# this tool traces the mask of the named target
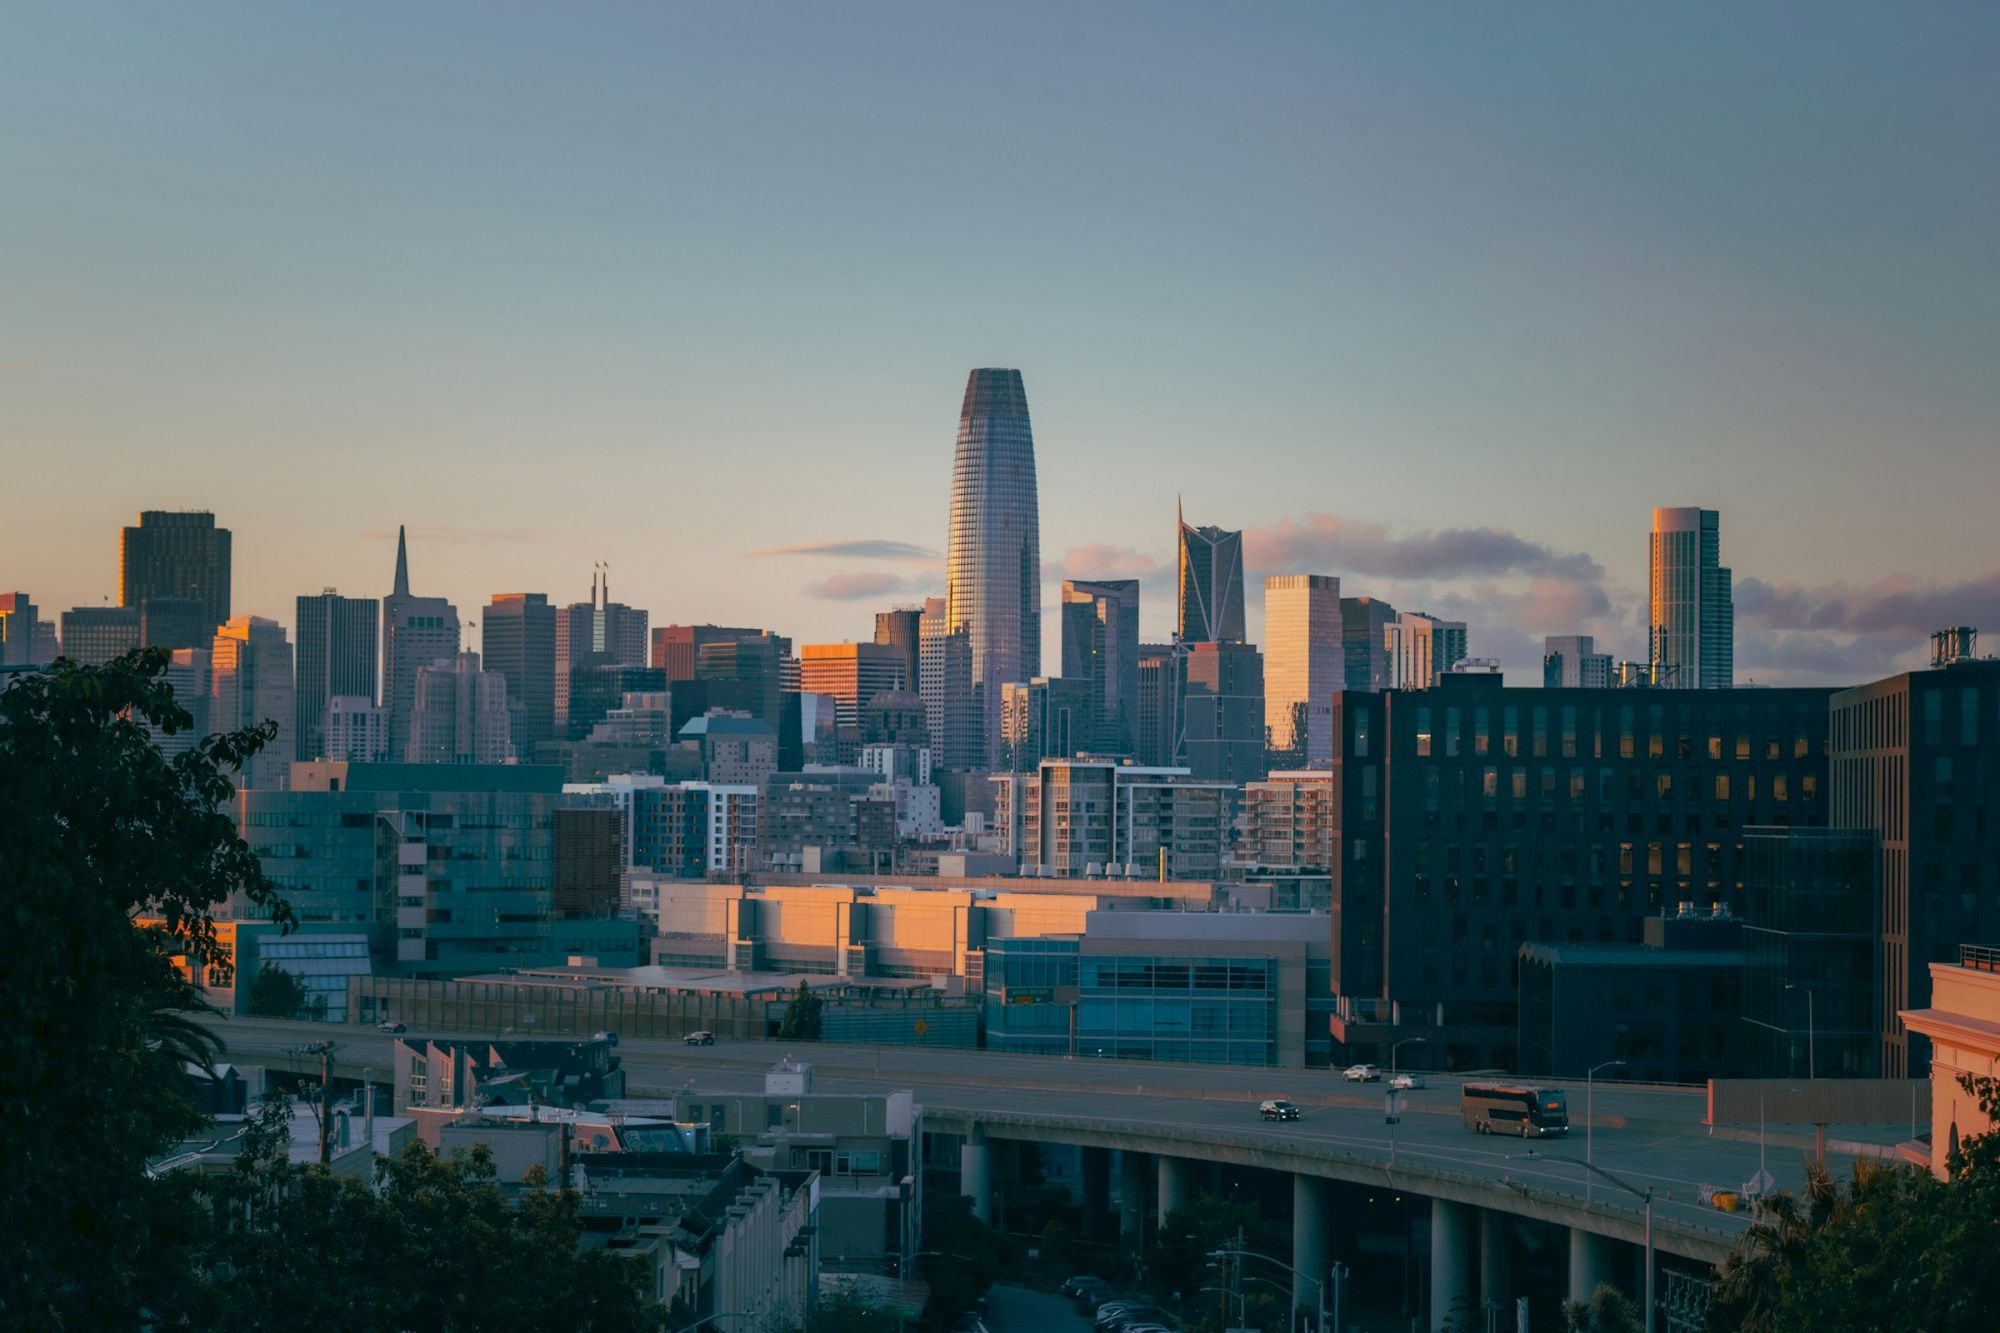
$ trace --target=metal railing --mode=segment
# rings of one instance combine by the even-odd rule
[[[1970,969],[1990,971],[2000,971],[2000,946],[1961,944],[1960,949],[1960,965]]]

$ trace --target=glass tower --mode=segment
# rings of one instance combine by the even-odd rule
[[[985,767],[994,767],[1000,738],[1001,686],[1040,676],[1040,585],[1037,487],[1032,433],[1022,378],[1019,370],[986,368],[970,372],[963,402],[954,464],[947,559],[947,618],[950,629],[966,631],[971,655],[971,712],[981,730],[976,747]]]
[[[1731,570],[1719,565],[1719,511],[1690,508],[1655,508],[1650,546],[1650,657],[1652,684],[1672,688],[1729,688],[1733,682],[1733,610]]]
[[[1181,516],[1177,505],[1179,559],[1178,586],[1178,632],[1181,643],[1245,642],[1246,636],[1243,597],[1242,533],[1210,526],[1190,527]]]

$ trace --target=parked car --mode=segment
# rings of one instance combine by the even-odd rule
[[[1109,1284],[1094,1278],[1077,1281],[1070,1293],[1078,1309],[1086,1313],[1094,1313],[1111,1295],[1112,1290]]]
[[[1266,1099],[1260,1105],[1260,1115],[1263,1120],[1292,1121],[1300,1119],[1301,1113],[1297,1105],[1287,1100],[1279,1099]]]
[[[689,1033],[684,1039],[684,1044],[692,1046],[707,1046],[715,1044],[715,1038],[714,1033],[704,1030]]]
[[[1147,1325],[1163,1327],[1167,1316],[1164,1311],[1149,1305],[1132,1303],[1110,1311],[1100,1311],[1096,1321],[1096,1327],[1109,1333],[1124,1333],[1138,1326]]]
[[[1344,1071],[1344,1076],[1347,1081],[1354,1082],[1372,1082],[1381,1080],[1381,1071],[1377,1065],[1364,1063],[1350,1066]]]
[[[1090,1275],[1074,1275],[1061,1286],[1062,1295],[1073,1298],[1080,1296],[1084,1287],[1106,1288],[1107,1284],[1100,1278]]]
[[[397,1034],[406,1033],[406,1025],[398,1021],[388,1020],[377,1024],[377,1030],[384,1033]]]
[[[1396,1090],[1420,1090],[1426,1088],[1426,1082],[1422,1073],[1404,1072],[1396,1075],[1390,1080],[1389,1086]]]

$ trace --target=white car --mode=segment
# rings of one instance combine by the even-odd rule
[[[1421,1073],[1405,1072],[1396,1075],[1391,1079],[1389,1085],[1392,1090],[1421,1090],[1427,1086],[1424,1077]]]
[[[1354,1082],[1368,1082],[1381,1081],[1381,1071],[1377,1065],[1363,1063],[1350,1066],[1344,1071],[1344,1076],[1347,1081]]]

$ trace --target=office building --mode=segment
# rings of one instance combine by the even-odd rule
[[[659,693],[668,690],[664,672],[660,669],[614,662],[609,654],[599,655],[591,654],[569,670],[568,677],[566,730],[569,741],[583,741],[616,709],[622,707],[628,695]]]
[[[171,757],[191,749],[202,739],[211,734],[212,651],[208,648],[173,649],[163,680],[173,692],[176,703],[188,712],[192,726],[171,735],[161,732],[154,732],[155,743],[164,755]]]
[[[1729,688],[1733,683],[1733,601],[1731,569],[1719,565],[1719,512],[1690,507],[1654,509],[1650,548],[1649,657],[1653,685],[1664,688]]]
[[[327,749],[322,725],[331,700],[336,697],[375,699],[377,693],[379,600],[343,597],[330,587],[318,595],[296,598],[296,755],[297,759],[335,758]]]
[[[836,699],[838,728],[854,731],[858,747],[863,712],[872,699],[883,692],[908,690],[910,686],[904,675],[905,654],[896,646],[871,643],[803,644],[800,657],[800,689],[804,692],[828,696]]]
[[[199,602],[206,635],[231,618],[231,530],[217,527],[212,512],[142,511],[137,525],[122,529],[120,560],[120,606],[137,610],[148,598],[193,599]],[[172,647],[201,646],[197,643],[162,645]]]
[[[408,763],[462,764],[501,764],[516,758],[510,739],[511,723],[505,679],[482,668],[480,654],[464,652],[417,669],[408,739],[403,758]]]
[[[1181,662],[1185,684],[1181,723],[1182,731],[1181,761],[1200,779],[1239,785],[1263,778],[1267,772],[1266,717],[1263,656],[1252,646],[1236,641],[1204,642],[1187,645]]]
[[[1343,650],[1343,689],[1380,691],[1391,687],[1386,631],[1398,614],[1393,606],[1377,598],[1364,596],[1341,598],[1341,631]]]
[[[925,710],[927,731],[937,765],[942,771],[961,772],[983,766],[985,761],[971,691],[972,660],[969,630],[951,627],[946,599],[927,598],[920,621],[920,661],[919,692]]]
[[[1153,767],[1172,766],[1180,757],[1183,734],[1182,712],[1185,700],[1185,650],[1178,644],[1148,644],[1139,649],[1136,757],[1140,765]]]
[[[0,593],[0,666],[20,666],[40,664],[46,660],[35,656],[35,634],[39,622],[36,605],[26,593]]]
[[[1740,917],[1744,879],[1740,829],[1752,826],[1828,827],[1827,690],[1787,688],[1725,694],[1507,688],[1496,676],[1448,675],[1434,691],[1343,692],[1335,702],[1335,974],[1340,1003],[1334,1034],[1349,1059],[1387,1057],[1390,1042],[1421,1034],[1438,1066],[1454,1069],[1516,1067],[1518,952],[1528,944],[1640,944],[1644,920],[1687,903],[1704,912],[1727,906]]]
[[[1420,690],[1431,688],[1460,661],[1467,658],[1467,628],[1464,622],[1444,620],[1422,612],[1402,612],[1385,627],[1384,638],[1389,674],[1389,689]]]
[[[1231,783],[1200,780],[1184,768],[1150,768],[1104,760],[1050,760],[1030,774],[994,778],[996,826],[1019,830],[1013,851],[1024,875],[1071,877],[1102,875],[1178,879],[1218,878],[1228,841]]]
[[[1610,688],[1613,684],[1613,662],[1610,654],[1597,653],[1594,648],[1594,637],[1587,635],[1545,636],[1543,685],[1550,688]]]
[[[282,627],[274,620],[252,616],[234,619],[217,628],[210,653],[211,706],[209,724],[215,732],[229,732],[274,722],[278,735],[249,761],[236,779],[239,787],[283,789],[296,747],[292,732],[295,722],[293,649]]]
[[[35,623],[31,652],[33,660],[38,663],[52,662],[64,654],[62,649],[56,621],[43,619]]]
[[[1285,574],[1266,577],[1264,653],[1265,726],[1271,753],[1287,757],[1289,767],[1323,767],[1331,757],[1331,695],[1345,686],[1346,666],[1339,578],[1307,574]]]
[[[486,607],[482,640],[485,669],[501,677],[506,683],[512,745],[517,755],[530,756],[539,742],[556,738],[556,634],[557,612],[543,593],[510,593],[495,595]]]
[[[878,645],[893,647],[900,652],[904,683],[903,688],[912,692],[918,691],[921,679],[921,623],[923,612],[921,607],[900,607],[876,613],[874,642]]]
[[[200,598],[149,596],[139,603],[141,645],[171,649],[206,647],[217,626],[209,620],[207,606]]]
[[[570,693],[576,669],[587,662],[645,669],[649,660],[648,612],[608,600],[608,567],[599,564],[594,571],[590,602],[564,605],[556,616],[554,650],[554,733],[575,738],[589,732],[589,725],[579,731],[570,717]]]
[[[1177,634],[1183,644],[1246,641],[1243,589],[1242,533],[1211,526],[1195,528],[1186,524],[1177,500],[1178,551]]]
[[[410,593],[406,533],[400,525],[393,588],[382,604],[382,657],[381,700],[388,728],[388,753],[400,758],[408,748],[418,671],[436,662],[454,660],[460,650],[460,623],[456,608],[444,597],[419,597]]]
[[[140,646],[140,615],[137,607],[78,607],[62,614],[60,640],[64,656],[84,666],[102,666]]]
[[[1921,1077],[1926,1067],[1925,1043],[1905,1032],[1900,1013],[1929,1006],[1930,963],[1951,963],[1963,941],[2000,939],[2000,857],[1994,854],[1991,811],[2000,809],[2000,661],[1973,658],[1962,636],[1956,646],[1935,656],[1936,665],[1838,693],[1833,699],[1832,826],[1873,831],[1879,841],[1882,944],[1880,1018],[1882,1022],[1881,1077]]]
[[[675,686],[676,695],[687,695],[691,704],[686,711],[676,708],[678,721],[718,708],[747,713],[782,731],[787,699],[800,691],[801,662],[792,655],[792,642],[785,636],[761,632],[732,634],[701,644],[696,652],[693,681],[683,684],[669,673],[668,682]]]
[[[679,743],[699,750],[701,780],[718,785],[759,787],[778,770],[777,761],[778,735],[763,720],[738,714],[714,712],[688,721],[678,733]]]
[[[665,670],[669,683],[696,679],[696,665],[702,648],[711,643],[723,643],[763,637],[768,633],[762,629],[708,625],[666,625],[652,630],[649,665]]]
[[[574,919],[610,918],[620,911],[621,886],[627,863],[626,813],[616,808],[558,808],[553,815],[552,908],[557,918]]]
[[[1061,589],[1061,650],[1062,678],[1088,684],[1094,729],[1087,745],[1094,754],[1134,754],[1138,729],[1138,684],[1140,583],[1136,580],[1064,580]]]
[[[1236,858],[1238,864],[1273,871],[1329,872],[1333,865],[1336,819],[1333,804],[1334,790],[1331,770],[1281,770],[1245,787]]]
[[[387,721],[385,711],[367,695],[334,695],[327,700],[318,732],[320,757],[330,761],[368,763],[383,762],[387,756]]]
[[[1747,1071],[1753,1077],[1778,1079],[1875,1076],[1881,1050],[1879,961],[1881,896],[1877,881],[1879,854],[1873,832],[1822,828],[1742,829],[1744,896],[1740,906],[1746,962],[1741,1004]]]
[[[1038,678],[1029,682],[1010,682],[1003,687],[1002,728],[1002,769],[1013,772],[1033,772],[1045,758],[1066,759],[1086,752],[1095,729],[1092,682],[1084,680]]]
[[[947,627],[967,633],[971,660],[970,701],[977,724],[976,766],[991,769],[998,755],[1002,685],[1040,676],[1041,602],[1037,489],[1033,436],[1021,373],[1011,369],[976,369],[968,375],[955,453],[947,553]]]

